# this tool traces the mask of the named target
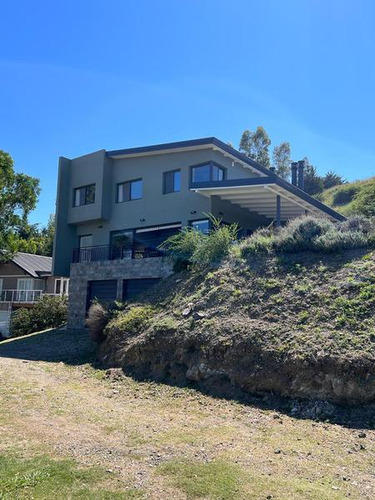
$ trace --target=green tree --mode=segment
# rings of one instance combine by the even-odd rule
[[[12,252],[12,241],[14,237],[13,233],[26,225],[28,214],[35,208],[40,191],[39,184],[39,179],[37,179],[22,173],[17,173],[14,171],[13,160],[9,154],[0,150],[0,249],[0,259],[6,260]]]
[[[315,167],[309,162],[308,158],[304,158],[305,163],[304,174],[304,191],[311,195],[315,195],[320,193],[324,190],[323,183],[323,178],[318,175],[316,167]]]
[[[343,178],[343,177],[336,173],[332,170],[329,170],[325,175],[323,179],[323,185],[324,189],[328,189],[335,186],[344,184],[346,182]]]
[[[273,150],[273,159],[272,164],[275,169],[276,174],[285,180],[289,180],[291,168],[290,169],[291,157],[291,147],[289,142],[282,142],[279,146],[275,146]]]
[[[266,131],[262,126],[258,126],[255,132],[246,129],[243,133],[240,141],[239,150],[250,158],[254,160],[263,166],[269,168],[270,164],[269,148],[271,141]]]

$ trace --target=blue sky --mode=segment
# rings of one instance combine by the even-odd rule
[[[57,164],[59,156],[73,157],[100,149],[115,149],[209,136],[216,136],[237,146],[243,129],[264,125],[275,145],[284,140],[290,141],[295,161],[306,155],[322,174],[332,168],[351,180],[375,175],[375,66],[374,62],[375,46],[375,2],[360,0],[264,0],[160,0],[20,1],[2,2],[0,10],[1,28],[0,59],[0,146],[14,157],[16,169],[40,178],[42,190],[38,207],[31,216],[32,222],[45,223],[55,204]]]

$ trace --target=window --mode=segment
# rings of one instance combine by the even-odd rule
[[[176,171],[165,172],[163,175],[163,193],[166,194],[176,192],[180,192],[181,188],[181,174],[180,170],[174,170]]]
[[[79,237],[79,247],[82,248],[88,247],[92,247],[92,235],[84,235]]]
[[[209,233],[210,228],[210,224],[208,219],[202,219],[204,220],[192,221],[190,222],[191,227],[201,232],[206,234]]]
[[[192,167],[192,172],[191,179],[193,183],[207,182],[214,181],[220,181],[224,180],[225,176],[225,169],[219,166],[212,162],[209,163]]]
[[[128,181],[117,185],[117,202],[120,203],[127,201],[136,200],[142,198],[142,179],[136,179],[138,180]]]
[[[69,279],[65,278],[60,278],[62,279],[56,279],[55,282],[55,288],[54,293],[57,295],[67,295],[69,286]]]
[[[89,185],[74,189],[74,204],[73,202],[74,207],[91,204],[95,203],[95,184],[90,184],[92,185]]]
[[[22,278],[17,280],[17,289],[20,290],[32,290],[33,288],[33,279],[26,278]]]

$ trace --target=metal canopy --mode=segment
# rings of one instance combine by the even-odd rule
[[[206,197],[218,196],[223,199],[250,211],[271,219],[277,219],[277,196],[280,196],[280,220],[286,220],[300,216],[307,212],[312,214],[328,216],[334,218],[324,211],[280,186],[275,183],[267,182],[263,184],[214,187],[194,187],[192,190]]]

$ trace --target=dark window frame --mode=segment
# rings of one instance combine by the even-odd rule
[[[190,177],[189,175],[190,182],[190,186],[202,182],[221,182],[226,180],[227,178],[227,168],[218,163],[214,161],[207,161],[198,164],[192,165],[189,167],[190,171]],[[207,165],[211,166],[210,167],[210,177],[209,181],[205,181],[195,182],[193,180],[193,169],[205,166]],[[214,181],[213,178],[213,168],[216,167],[222,170],[223,172],[223,177],[222,181]]]
[[[95,182],[90,184],[81,186],[73,189],[73,208],[76,208],[87,205],[95,204],[96,200],[96,186]],[[85,190],[84,195],[84,202],[77,205],[76,204],[76,192],[81,190],[83,189]],[[88,188],[92,188],[90,187],[94,187],[94,194],[93,201],[89,201],[87,200],[88,192]]]
[[[181,169],[174,169],[172,170],[171,170],[163,172],[163,194],[169,194],[181,192]],[[180,189],[178,190],[175,189],[175,181],[173,176],[173,188],[171,191],[167,191],[167,187],[166,178],[168,174],[174,174],[176,173],[180,173]]]
[[[132,201],[136,201],[142,199],[143,199],[143,178],[135,178],[137,179],[133,179],[121,182],[116,184],[116,203],[123,203]],[[131,195],[131,184],[135,182],[139,182],[140,181],[142,183],[141,188],[141,196],[138,198],[132,198]],[[123,185],[129,185],[129,199],[125,199],[121,201],[119,201],[119,187]]]

